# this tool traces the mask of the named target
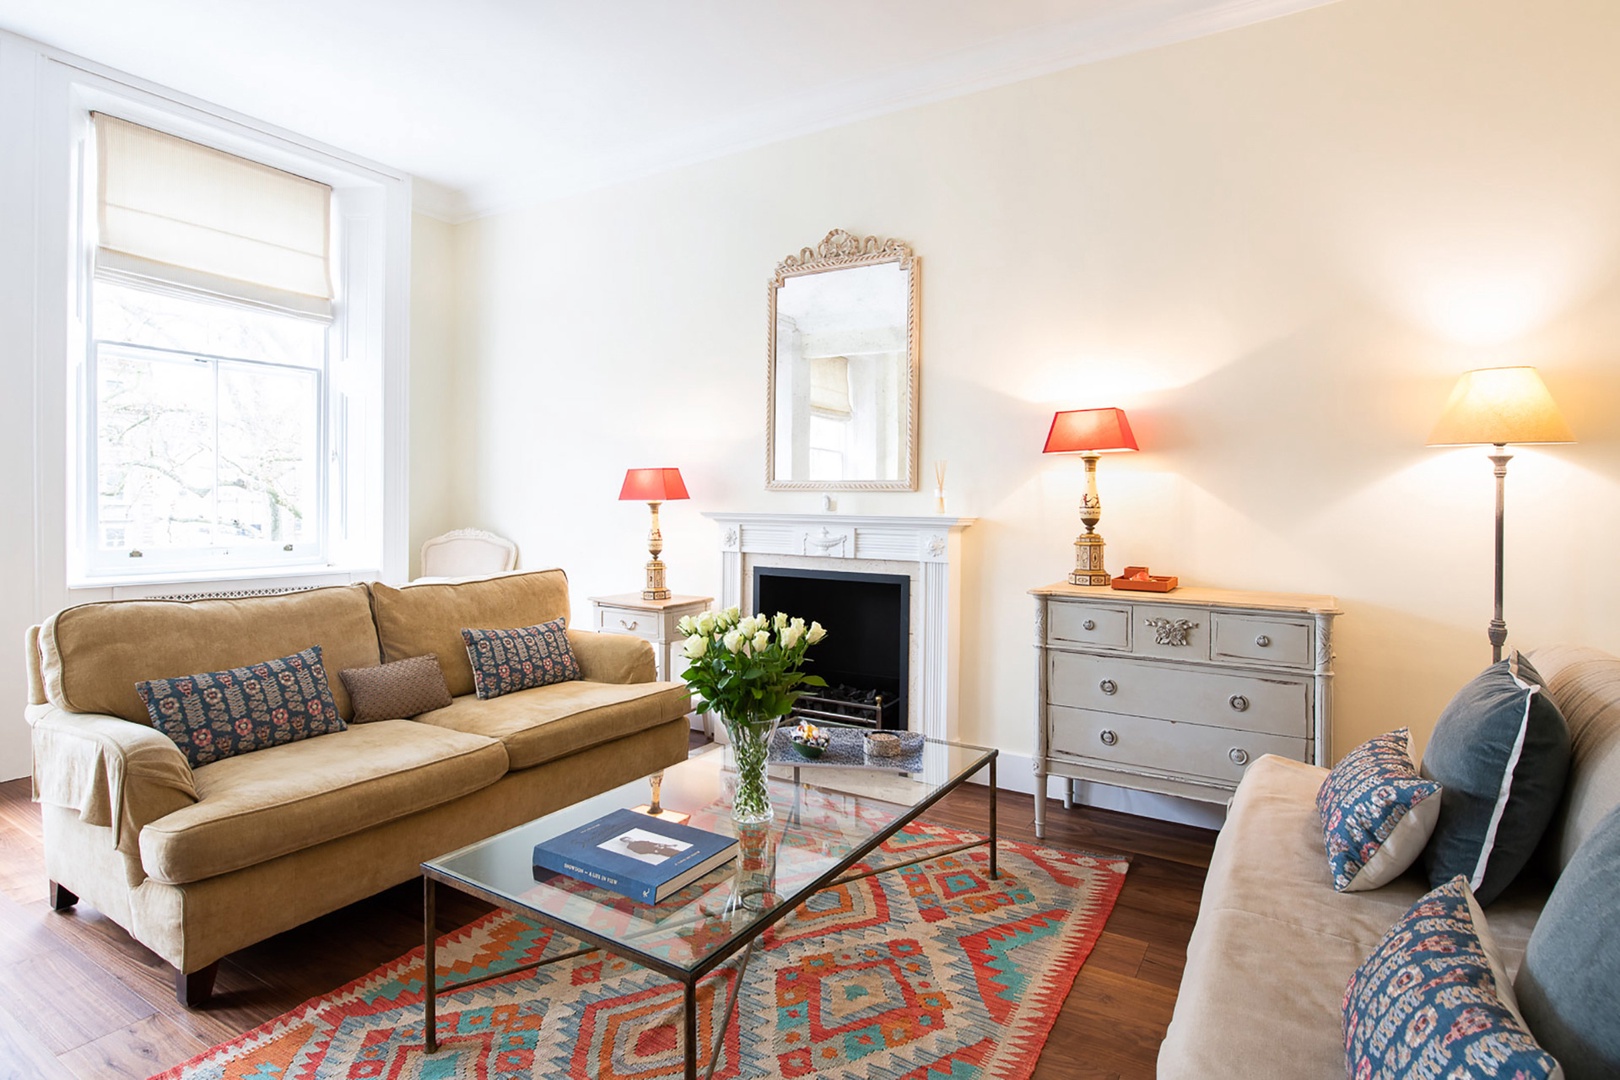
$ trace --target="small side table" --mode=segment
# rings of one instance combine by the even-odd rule
[[[592,597],[592,629],[601,632],[631,634],[647,639],[654,647],[657,676],[660,680],[677,680],[685,668],[684,659],[676,648],[684,639],[677,628],[680,618],[694,616],[710,609],[713,597],[676,594],[665,600],[646,600],[637,592],[606,596]],[[697,714],[706,737],[712,737],[711,724],[707,713]]]

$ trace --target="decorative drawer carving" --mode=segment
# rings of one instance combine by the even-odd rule
[[[1110,606],[1100,605],[1061,604],[1053,606],[1047,641],[1055,645],[1081,645],[1101,648],[1125,650],[1131,648],[1132,610],[1129,605]]]
[[[596,631],[637,635],[655,643],[662,640],[659,630],[660,614],[615,607],[599,606],[596,610]]]
[[[1212,615],[1212,659],[1306,668],[1312,665],[1314,657],[1312,628],[1309,621],[1233,614],[1217,612]]]
[[[1210,655],[1210,612],[1202,609],[1137,604],[1132,608],[1133,652],[1139,655],[1162,656],[1182,660],[1207,660]]]
[[[1274,753],[1298,760],[1305,754],[1305,738],[1227,729],[1147,717],[1129,716],[1053,705],[1050,710],[1050,751],[1055,755],[1084,759],[1126,770],[1135,767],[1170,775],[1206,778],[1224,787],[1235,787],[1248,765],[1263,754]]]
[[[1051,704],[1250,731],[1307,739],[1311,723],[1311,685],[1307,678],[1270,677],[1209,668],[1191,668],[1154,661],[1052,651],[1048,695]]]

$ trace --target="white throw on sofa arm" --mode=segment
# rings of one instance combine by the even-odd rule
[[[24,714],[31,726],[34,756],[33,785],[35,801],[74,810],[85,824],[110,827],[116,849],[138,859],[138,835],[143,826],[199,799],[189,765],[175,743],[159,731],[109,715],[69,712],[47,704],[28,706]]]

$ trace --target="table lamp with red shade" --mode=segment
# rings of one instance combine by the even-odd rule
[[[651,557],[645,568],[645,586],[642,592],[643,600],[665,600],[672,596],[665,583],[665,565],[659,558],[663,548],[659,522],[659,506],[662,501],[687,499],[689,496],[678,468],[647,468],[627,470],[619,497],[621,501],[646,501],[651,509],[651,529],[649,535],[649,550]]]
[[[1100,520],[1100,505],[1095,478],[1097,458],[1103,452],[1135,451],[1138,447],[1124,411],[1117,408],[1098,408],[1056,412],[1043,451],[1047,453],[1079,453],[1085,462],[1087,487],[1080,506],[1081,518],[1087,531],[1075,539],[1076,566],[1067,579],[1072,585],[1109,585],[1110,577],[1104,566],[1104,539],[1093,531]]]

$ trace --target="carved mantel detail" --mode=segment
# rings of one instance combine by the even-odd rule
[[[851,538],[848,532],[833,533],[827,526],[822,526],[820,536],[813,536],[807,532],[803,535],[801,554],[831,557],[836,553],[839,557],[847,557],[847,546]]]

